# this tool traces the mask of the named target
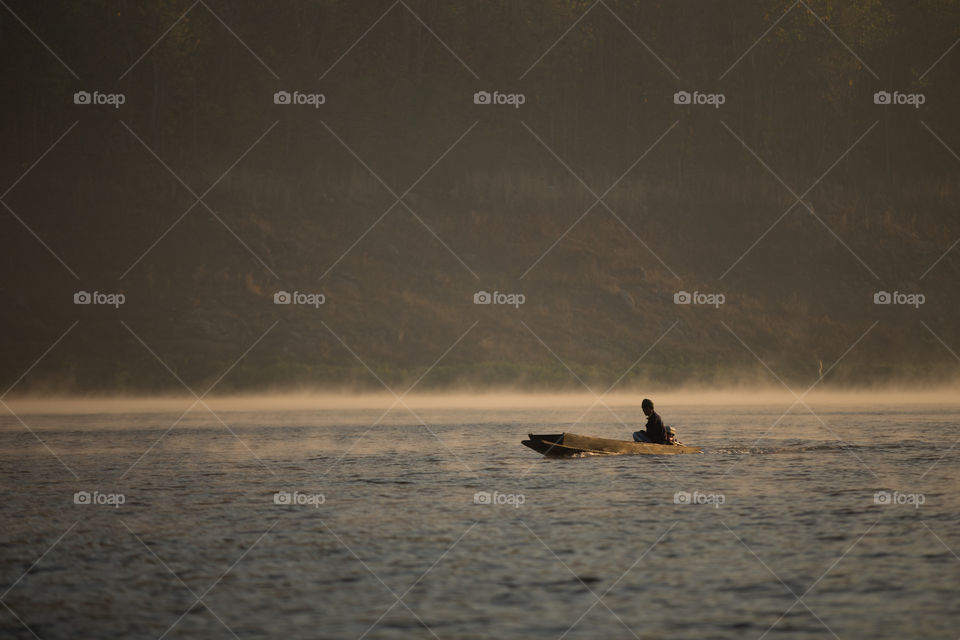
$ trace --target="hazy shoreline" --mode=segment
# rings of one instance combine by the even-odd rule
[[[604,406],[589,392],[563,393],[469,392],[429,393],[410,394],[399,401],[389,393],[340,393],[324,391],[315,393],[303,392],[209,396],[203,401],[215,411],[284,411],[389,409],[403,410],[404,403],[412,408],[427,409],[482,408],[497,409],[529,409],[567,407],[588,408],[596,402],[598,409]],[[205,411],[204,406],[191,396],[25,396],[8,398],[3,402],[17,414],[80,414],[185,411],[195,404],[193,411]],[[954,386],[935,389],[913,390],[870,389],[837,391],[815,390],[805,397],[802,389],[794,390],[807,404],[854,405],[863,404],[884,406],[925,404],[960,405],[960,394]],[[779,404],[791,405],[798,399],[788,391],[771,388],[757,389],[693,389],[649,394],[661,407],[699,405],[744,406]],[[645,395],[632,392],[620,392],[602,396],[603,403],[612,406],[637,406]]]

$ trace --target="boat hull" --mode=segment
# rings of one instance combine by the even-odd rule
[[[702,453],[701,448],[682,445],[666,445],[618,440],[567,433],[560,434],[529,434],[529,440],[523,440],[522,444],[546,456],[565,457],[587,455],[671,455],[695,453]]]

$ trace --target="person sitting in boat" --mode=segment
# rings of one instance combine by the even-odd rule
[[[634,442],[643,442],[659,444],[667,444],[666,431],[661,418],[654,410],[654,403],[649,399],[644,399],[641,404],[642,410],[647,419],[645,431],[638,431],[633,433]]]

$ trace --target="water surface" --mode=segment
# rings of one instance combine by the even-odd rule
[[[171,428],[181,412],[20,415],[46,446],[12,415],[0,419],[0,520],[0,636],[7,638],[268,638],[672,638],[955,637],[960,626],[960,557],[958,477],[960,412],[956,406],[924,405],[878,408],[832,405],[784,413],[788,405],[657,407],[686,443],[705,447],[701,456],[546,459],[519,444],[528,432],[568,431],[626,439],[641,417],[638,405],[594,410],[578,422],[586,407],[397,409],[265,412],[196,409]],[[74,493],[120,494],[124,504],[74,504]],[[276,492],[294,493],[309,504],[275,504]]]

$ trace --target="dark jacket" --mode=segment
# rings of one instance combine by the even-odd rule
[[[666,434],[664,426],[660,416],[655,411],[651,411],[646,424],[646,433],[647,435],[653,443],[664,444],[666,443]]]

